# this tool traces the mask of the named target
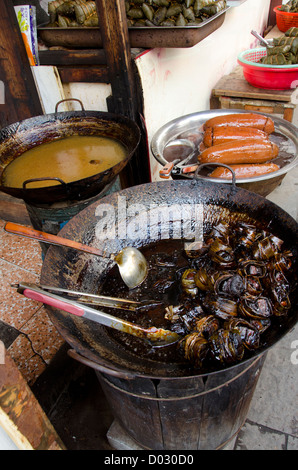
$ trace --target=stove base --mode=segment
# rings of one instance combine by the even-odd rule
[[[142,447],[132,438],[131,438],[116,420],[114,420],[107,433],[107,438],[110,445],[116,450],[147,450]]]
[[[112,447],[116,450],[149,450],[141,446],[132,438],[123,429],[116,419],[114,420],[107,433],[107,439],[111,447]],[[233,450],[235,446],[237,438],[238,432],[225,446],[220,449],[223,450]]]

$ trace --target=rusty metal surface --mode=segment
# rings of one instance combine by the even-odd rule
[[[230,7],[228,7],[200,24],[196,26],[170,27],[163,27],[159,26],[153,27],[134,27],[128,28],[129,32],[130,46],[138,48],[158,48],[162,47],[175,48],[191,47],[198,43],[220,27],[224,21],[226,12]],[[43,26],[38,27],[38,35],[47,46],[60,46],[76,48],[83,48],[87,47],[94,48],[102,47],[103,43],[101,33],[99,28],[90,27],[82,28],[54,28]]]
[[[140,141],[140,130],[136,123],[123,116],[110,113],[91,111],[69,111],[37,116],[20,122],[15,123],[0,130],[0,183],[2,174],[7,165],[21,154],[37,145],[73,135],[99,135],[113,138],[121,142],[127,148],[127,157],[122,161],[107,170],[84,179],[65,184],[33,189],[13,188],[0,185],[0,190],[12,196],[23,199],[28,203],[47,204],[60,201],[77,200],[83,200],[96,195],[121,172],[133,155]]]
[[[292,217],[276,205],[258,195],[239,188],[232,188],[228,185],[212,183],[204,180],[188,181],[183,180],[151,183],[130,188],[108,196],[91,205],[73,218],[60,232],[61,236],[102,248],[107,254],[118,252],[122,247],[133,244],[138,247],[143,246],[149,241],[159,240],[160,236],[158,225],[144,224],[142,238],[137,240],[122,239],[104,240],[97,239],[95,232],[101,204],[108,204],[112,208],[119,224],[129,222],[132,218],[127,218],[126,210],[118,211],[119,195],[126,203],[126,207],[135,204],[142,204],[146,212],[152,204],[170,207],[183,204],[203,204],[204,225],[209,226],[219,221],[243,221],[254,224],[261,228],[267,228],[272,233],[285,241],[285,247],[296,250],[298,235],[298,225]],[[165,363],[145,360],[127,350],[113,339],[105,328],[80,318],[74,317],[61,311],[47,307],[50,318],[64,339],[81,355],[110,369],[135,376],[166,377],[178,377],[197,375],[194,370],[175,363]],[[95,259],[87,255],[57,247],[49,247],[42,270],[41,280],[42,284],[96,293],[110,263],[105,259]],[[283,329],[273,334],[268,333],[265,346],[258,351],[258,355],[271,346],[289,331],[297,321],[298,309],[294,304]],[[113,219],[106,218],[107,223]]]
[[[163,450],[213,450],[221,448],[238,433],[246,418],[251,400],[265,359],[266,354],[264,354],[246,364],[241,364],[232,370],[224,371],[219,374],[205,378],[199,377],[180,379],[178,383],[170,380],[161,380],[158,384],[154,384],[150,379],[120,380],[113,377],[97,373],[100,383],[111,408],[113,415],[130,436],[141,446],[146,449]]]

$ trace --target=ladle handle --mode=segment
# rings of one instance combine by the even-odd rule
[[[267,40],[264,39],[260,34],[253,30],[251,30],[251,34],[259,40],[261,44],[267,47],[270,47],[270,45]]]
[[[5,231],[11,233],[28,238],[37,240],[41,242],[47,243],[52,245],[56,245],[70,248],[98,256],[103,256],[99,250],[90,246],[68,239],[63,238],[59,236],[47,233],[33,229],[33,228],[10,222],[7,222],[4,228]]]

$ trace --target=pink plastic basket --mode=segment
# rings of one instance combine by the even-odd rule
[[[243,68],[243,74],[246,80],[254,87],[270,89],[287,89],[296,88],[298,84],[298,65],[288,65],[274,66],[258,63],[259,60],[266,55],[266,48],[257,48],[244,51],[238,55],[238,62]]]

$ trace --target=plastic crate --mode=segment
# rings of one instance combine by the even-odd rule
[[[274,8],[274,12],[276,13],[276,23],[279,30],[283,32],[286,32],[289,28],[294,27],[298,27],[298,13],[293,13],[281,11],[278,9],[283,5],[280,5]]]

